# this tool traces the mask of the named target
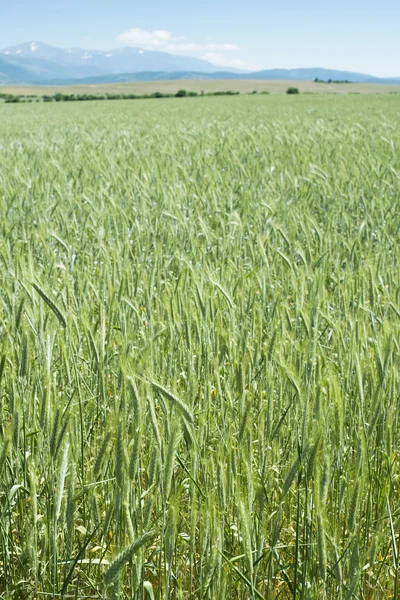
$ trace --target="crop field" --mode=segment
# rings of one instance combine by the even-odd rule
[[[400,94],[400,86],[387,84],[327,83],[299,80],[237,80],[233,79],[209,80],[186,79],[181,80],[171,80],[100,84],[90,84],[35,86],[0,85],[0,93],[19,94],[36,96],[51,95],[56,93],[71,94],[95,94],[99,95],[110,94],[152,94],[157,92],[174,94],[181,89],[196,92],[214,93],[221,91],[232,91],[247,94],[257,91],[258,93],[267,92],[271,94],[284,94],[289,87],[297,87],[301,93],[326,94],[369,94],[373,95],[380,94]]]
[[[70,598],[164,600],[399,599],[400,467],[400,288],[399,265],[400,219],[400,101],[398,96],[287,96],[283,95],[102,102],[0,105],[0,599]]]

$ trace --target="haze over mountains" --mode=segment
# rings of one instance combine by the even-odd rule
[[[129,47],[106,51],[86,50],[77,48],[61,49],[37,42],[29,42],[0,50],[0,84],[39,84],[106,83],[137,81],[150,81],[172,79],[248,79],[271,80],[312,80],[317,77],[323,80],[347,80],[357,83],[387,83],[400,84],[400,77],[380,78],[353,72],[315,68],[305,69],[276,69],[253,72],[246,72],[217,66],[204,60],[162,52]]]

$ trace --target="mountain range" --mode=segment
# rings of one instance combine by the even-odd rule
[[[20,45],[6,48],[0,50],[0,82],[31,83],[43,83],[53,80],[69,80],[116,75],[123,73],[134,73],[146,71],[160,71],[164,72],[193,71],[204,73],[211,73],[216,71],[216,66],[206,61],[191,57],[179,56],[163,52],[145,50],[138,48],[120,48],[108,51],[85,50],[78,48],[61,49],[37,42],[28,42]]]
[[[86,83],[110,83],[136,81],[148,81],[174,79],[247,79],[270,80],[312,80],[318,77],[321,80],[348,80],[355,83],[379,83],[400,84],[400,77],[381,78],[354,72],[316,68],[286,69],[276,69],[251,72],[219,67],[204,60],[186,56],[180,56],[164,52],[146,50],[139,48],[120,48],[108,51],[88,50],[77,48],[62,49],[33,41],[0,50],[0,84],[30,84],[55,85]]]

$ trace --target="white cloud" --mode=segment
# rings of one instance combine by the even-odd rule
[[[160,50],[177,53],[186,52],[194,53],[208,51],[235,51],[241,49],[236,44],[224,43],[225,44],[207,43],[198,43],[182,41],[185,38],[176,37],[169,31],[163,30],[147,31],[140,28],[132,28],[116,37],[118,41],[125,43],[129,46],[135,46],[149,50]]]
[[[151,50],[162,49],[169,41],[173,40],[172,34],[168,31],[161,30],[147,31],[140,28],[133,28],[118,36],[117,40],[125,43],[130,46],[137,46]]]
[[[169,52],[175,54],[182,54],[192,56],[206,60],[216,65],[241,69],[245,69],[250,67],[244,61],[228,57],[225,53],[237,52],[240,48],[237,44],[229,43],[216,43],[207,38],[203,43],[187,41],[185,38],[174,36],[171,31],[163,30],[148,31],[137,27],[128,30],[118,36],[117,41],[121,42],[128,46],[141,48],[145,50]]]
[[[245,70],[252,68],[244,61],[239,59],[235,59],[227,58],[224,54],[217,52],[207,52],[201,56],[202,59],[207,61],[218,66]]]
[[[231,51],[240,49],[237,45],[233,44],[216,44],[212,43],[210,44],[188,43],[170,43],[165,46],[167,50],[173,52],[190,52],[217,51]]]
[[[241,48],[235,44],[215,44],[211,43],[206,45],[206,48],[210,50],[225,50],[227,51],[238,50]]]

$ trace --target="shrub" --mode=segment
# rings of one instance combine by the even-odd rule
[[[298,88],[293,87],[289,87],[286,92],[288,94],[299,94],[300,92]]]
[[[179,90],[176,94],[176,97],[183,97],[187,96],[187,91],[184,89]]]
[[[211,92],[208,94],[206,95],[217,96],[228,96],[239,95],[240,93],[241,92],[237,92],[228,90],[229,91],[219,91]]]

